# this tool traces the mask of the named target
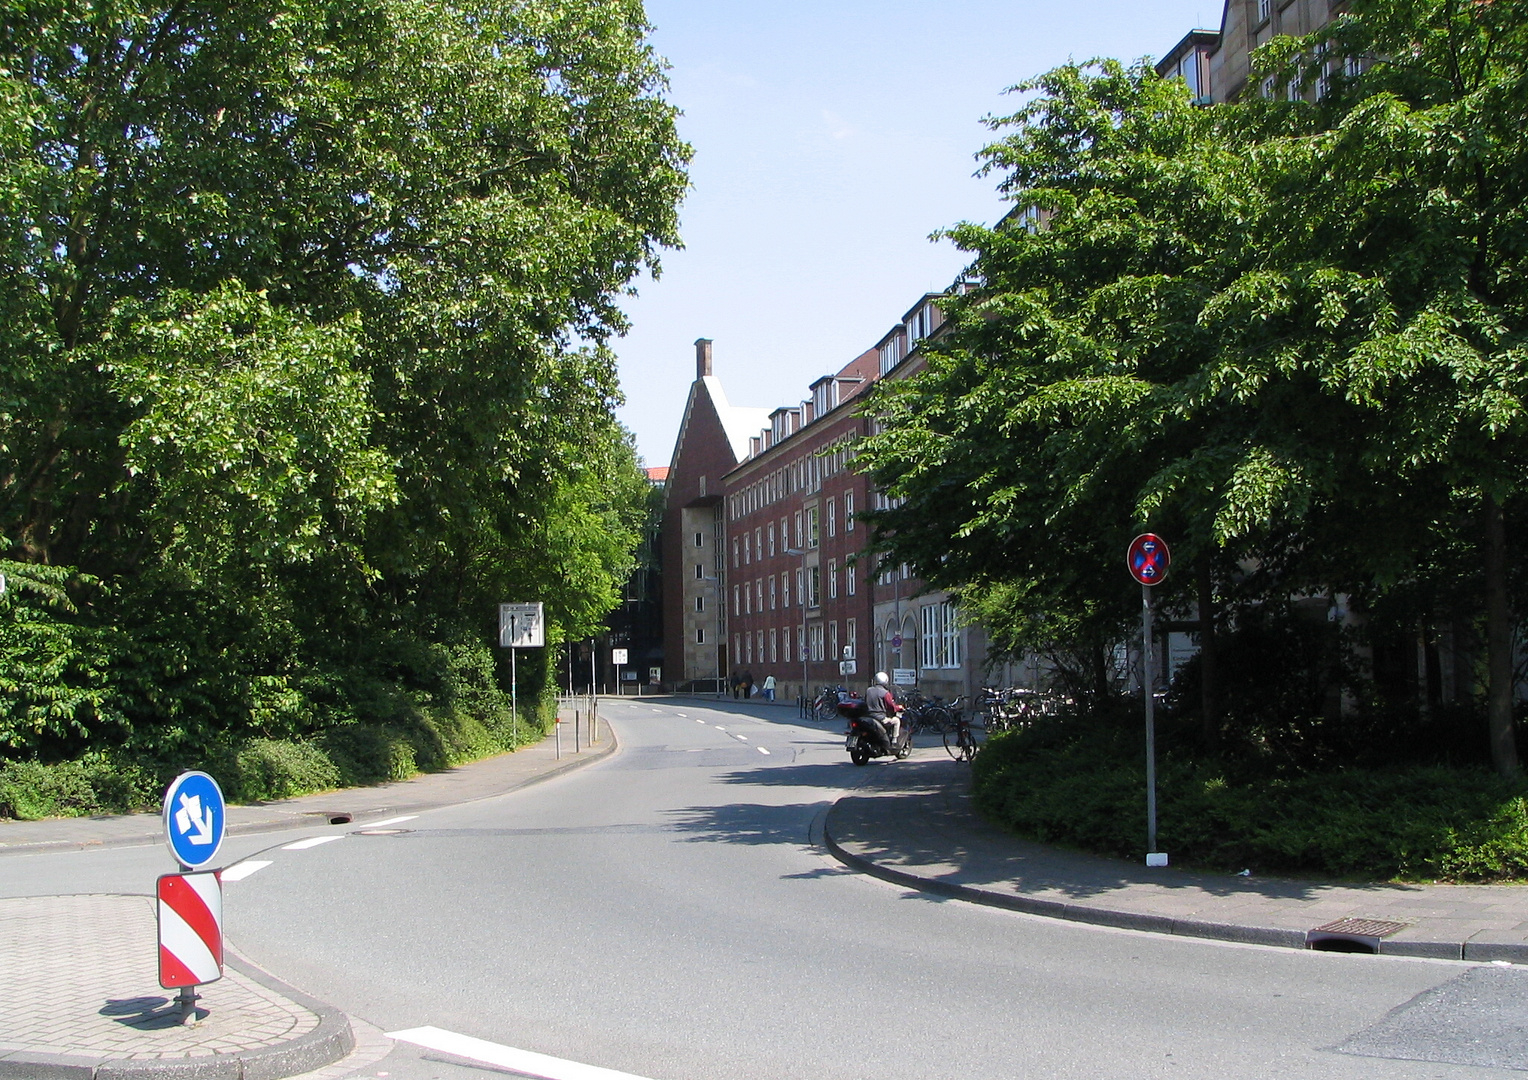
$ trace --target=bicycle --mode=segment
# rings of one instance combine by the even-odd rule
[[[986,733],[985,726],[980,723],[974,723],[968,719],[962,704],[965,698],[959,698],[952,705],[952,713],[953,723],[943,733],[943,740],[946,750],[956,761],[971,762],[985,743]]]
[[[846,688],[824,686],[819,688],[818,694],[808,707],[810,717],[817,720],[829,720],[839,718],[838,705],[849,696]]]

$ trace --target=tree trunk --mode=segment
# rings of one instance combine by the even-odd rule
[[[1487,723],[1493,765],[1503,778],[1516,779],[1521,773],[1513,725],[1513,675],[1512,634],[1507,589],[1505,525],[1501,508],[1494,496],[1486,495],[1486,531],[1485,574],[1488,684],[1487,693]]]
[[[1206,747],[1213,747],[1219,739],[1221,721],[1218,662],[1211,557],[1207,551],[1199,560],[1197,568],[1198,606],[1199,611],[1202,735]]]

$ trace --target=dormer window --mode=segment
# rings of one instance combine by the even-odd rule
[[[813,395],[812,402],[814,418],[820,418],[837,406],[838,402],[837,383],[833,377],[827,376],[814,383],[811,388]]]

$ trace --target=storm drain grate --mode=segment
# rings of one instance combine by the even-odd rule
[[[1338,951],[1378,953],[1380,942],[1406,928],[1406,923],[1385,920],[1356,918],[1344,918],[1314,928],[1307,932],[1307,948],[1323,951]]]

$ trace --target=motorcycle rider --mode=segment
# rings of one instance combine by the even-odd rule
[[[888,734],[890,741],[885,753],[898,744],[901,706],[897,703],[889,685],[890,680],[885,672],[877,672],[872,683],[865,695],[866,715]]]

